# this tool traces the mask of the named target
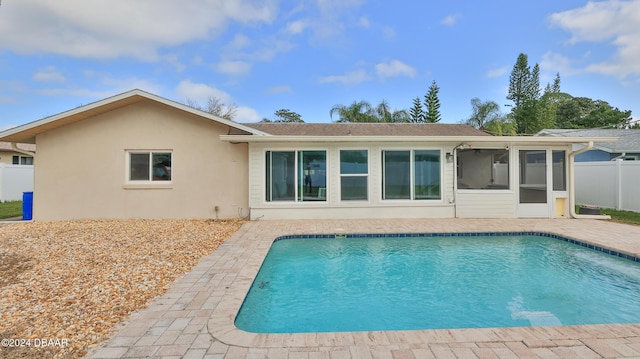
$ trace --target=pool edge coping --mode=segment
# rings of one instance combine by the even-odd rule
[[[633,328],[640,333],[640,324],[601,324],[539,327],[535,326],[519,327],[444,329],[409,330],[393,331],[331,332],[307,333],[255,333],[243,331],[235,326],[235,319],[271,245],[280,238],[290,236],[329,236],[333,234],[283,234],[270,236],[260,241],[270,243],[266,248],[256,248],[250,258],[261,257],[256,269],[245,265],[234,282],[233,290],[222,298],[207,322],[207,330],[213,338],[227,345],[249,348],[256,347],[263,348],[356,345],[353,338],[360,337],[361,345],[384,345],[407,344],[407,333],[420,337],[423,343],[520,341],[529,340],[543,340],[552,334],[554,340],[567,340],[593,337],[594,332],[601,333],[604,327],[612,334],[611,338],[617,338],[629,328]],[[640,262],[638,255],[615,248],[603,246],[584,239],[579,239],[552,231],[510,231],[475,232],[453,231],[449,235],[464,235],[470,233],[501,233],[510,233],[543,235],[614,255],[605,251],[619,253],[632,257],[633,261]],[[387,338],[380,343],[367,343],[369,337]],[[370,233],[379,237],[393,235],[393,233]],[[341,231],[338,235],[350,235]],[[431,232],[420,231],[426,234]]]

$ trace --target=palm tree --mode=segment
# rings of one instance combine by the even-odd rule
[[[336,105],[330,110],[330,117],[332,117],[334,113],[338,115],[339,119],[335,122],[372,123],[410,122],[410,116],[406,110],[401,110],[391,111],[389,104],[386,100],[382,100],[379,105],[374,108],[369,102],[365,101],[354,102],[350,106]]]
[[[339,119],[335,122],[377,122],[373,116],[372,113],[373,110],[371,104],[365,101],[355,101],[349,106],[341,105],[341,104],[333,106],[330,111],[330,118],[332,118],[334,113],[338,115]]]

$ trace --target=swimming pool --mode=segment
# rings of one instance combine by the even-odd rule
[[[235,324],[239,329],[259,333],[279,333],[464,328],[621,323],[640,323],[640,264],[630,260],[565,241],[556,236],[532,233],[509,233],[505,234],[489,234],[360,235],[335,238],[328,236],[282,237],[274,242],[236,318]]]

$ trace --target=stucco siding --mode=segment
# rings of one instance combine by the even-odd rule
[[[216,218],[230,218],[248,214],[248,196],[247,145],[219,141],[219,135],[228,133],[227,126],[150,101],[144,101],[40,134],[36,139],[38,150],[38,165],[35,171],[34,220],[49,220],[92,218]],[[164,185],[152,184],[145,186],[126,185],[127,150],[156,151],[172,151],[172,183]]]

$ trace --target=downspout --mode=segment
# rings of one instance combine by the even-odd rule
[[[593,215],[577,214],[575,211],[575,186],[574,163],[574,159],[576,155],[583,153],[592,149],[594,145],[593,141],[589,141],[586,147],[569,153],[569,198],[570,214],[572,218],[581,219],[611,219],[610,215]]]

